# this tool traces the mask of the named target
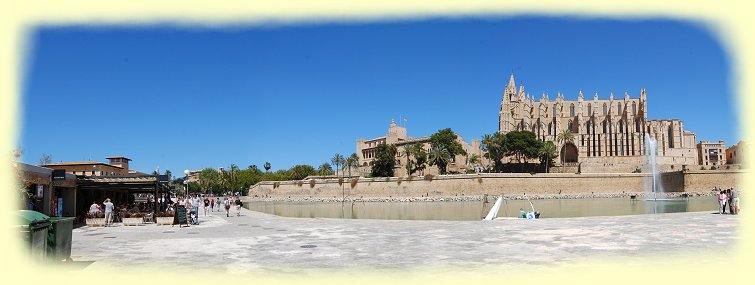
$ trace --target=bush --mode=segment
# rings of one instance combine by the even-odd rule
[[[343,184],[344,180],[343,176],[342,178],[341,176],[338,180],[339,187],[340,186]]]
[[[312,188],[314,187],[316,183],[314,179],[311,179],[309,183],[311,188]]]
[[[300,187],[303,185],[303,182],[300,180],[296,182],[296,185]]]
[[[483,180],[481,177],[478,177],[477,180],[478,183],[482,184]]]
[[[710,169],[711,170],[716,170],[716,167],[715,166],[711,166]]]
[[[172,217],[174,216],[174,212],[170,211],[167,211],[163,212],[159,212],[157,213],[157,217]]]
[[[104,213],[100,212],[96,213],[98,214],[93,214],[89,212],[86,215],[87,218],[104,218]]]
[[[358,181],[358,179],[356,178],[354,178],[350,180],[350,185],[352,189],[357,185]]]
[[[641,173],[642,172],[640,168],[634,168],[636,169],[631,172],[633,173]]]
[[[705,170],[705,168],[706,167],[702,166],[701,165],[700,170]]]
[[[402,177],[398,177],[397,180],[397,184],[400,185],[402,183],[403,179]]]
[[[424,180],[431,181],[432,181],[434,176],[431,174],[427,174],[424,176]]]
[[[537,172],[529,172],[531,173],[529,174],[534,176],[536,173]]]
[[[274,189],[279,187],[280,186],[280,182],[275,182],[274,181],[273,186]]]

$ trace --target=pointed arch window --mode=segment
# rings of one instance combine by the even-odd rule
[[[555,104],[553,108],[552,107],[553,118],[556,118],[557,112],[556,114],[557,110],[557,106]]]
[[[605,102],[603,105],[603,116],[606,116],[607,114],[607,105]]]
[[[589,104],[587,106],[587,116],[590,116],[592,113],[592,106],[593,105]]]
[[[607,128],[606,123],[604,120],[602,123],[602,130],[604,134],[607,133]]]
[[[575,108],[573,103],[571,104],[570,105],[570,117],[573,117],[575,112]]]
[[[571,132],[573,130],[572,128],[573,126],[572,121],[569,121],[567,126],[569,131]]]
[[[622,105],[623,104],[619,103],[617,105],[617,112],[618,110],[617,114],[621,115],[622,113]]]
[[[632,105],[632,113],[633,115],[636,114],[636,109],[637,105],[636,102],[633,102]]]

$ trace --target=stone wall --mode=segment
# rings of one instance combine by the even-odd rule
[[[528,174],[479,174],[435,176],[430,181],[418,176],[410,180],[406,178],[359,178],[352,188],[352,180],[344,179],[342,184],[336,179],[319,179],[298,181],[262,182],[250,187],[249,196],[260,196],[303,198],[308,197],[331,198],[346,196],[351,197],[399,197],[444,196],[516,194],[569,194],[643,192],[650,175],[642,173],[608,174],[541,173],[532,175]],[[715,186],[723,188],[736,187],[740,180],[741,171],[684,171],[665,173],[662,177],[664,189],[668,192],[707,192]]]

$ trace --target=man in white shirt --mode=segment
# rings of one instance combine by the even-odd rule
[[[106,226],[110,226],[112,223],[113,217],[113,213],[114,205],[111,203],[109,198],[106,198],[103,204],[104,205],[104,209],[106,222]]]
[[[100,212],[99,207],[94,200],[93,203],[90,207],[89,212],[89,213],[95,215],[99,213]]]

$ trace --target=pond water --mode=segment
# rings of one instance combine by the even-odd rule
[[[348,202],[344,203],[336,202],[277,202],[251,201],[244,204],[245,208],[252,210],[286,217],[309,218],[383,219],[404,220],[479,220],[486,215],[495,202],[495,198],[491,198],[487,204],[482,201],[427,202]],[[531,200],[535,209],[541,213],[540,219],[549,218],[628,215],[641,214],[707,211],[718,212],[718,205],[714,196],[710,197],[693,197],[668,200],[651,201],[635,200],[627,198],[550,199]],[[497,217],[517,217],[521,208],[529,212],[533,208],[527,200],[504,200]]]

